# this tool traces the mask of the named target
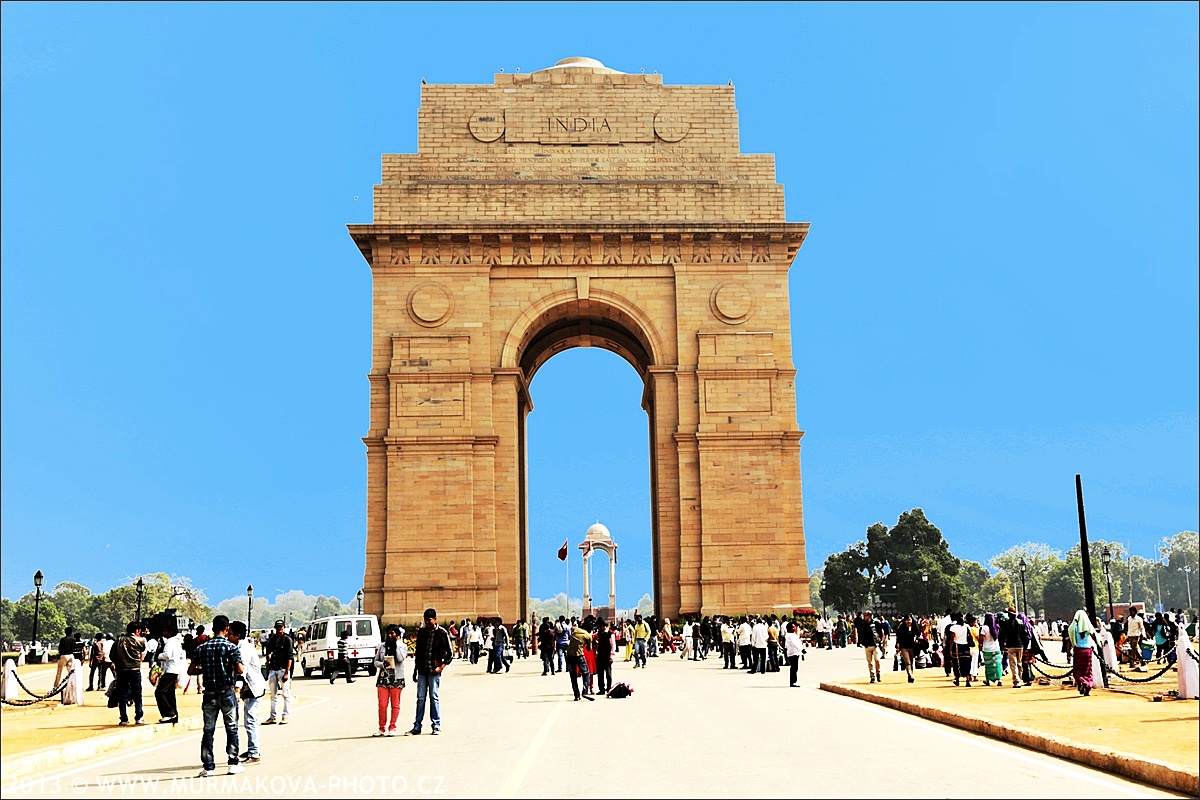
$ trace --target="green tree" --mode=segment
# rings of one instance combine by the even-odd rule
[[[1020,561],[1025,560],[1025,592],[1030,611],[1044,606],[1042,595],[1050,574],[1054,567],[1063,561],[1062,552],[1054,550],[1044,543],[1026,542],[1010,548],[990,559],[989,564],[992,569],[1008,574],[1014,578],[1017,592],[1021,591],[1021,578]]]
[[[1182,608],[1195,609],[1200,603],[1198,599],[1200,595],[1200,570],[1197,531],[1183,531],[1175,535],[1164,539],[1159,552],[1163,562],[1159,578],[1162,586],[1163,603],[1166,608]]]
[[[92,593],[88,588],[74,582],[66,581],[56,585],[51,592],[50,597],[63,614],[67,624],[82,632],[91,630],[90,622],[91,610],[94,600]]]
[[[1158,585],[1158,571],[1161,566],[1157,561],[1131,554],[1125,564],[1127,585],[1131,591],[1120,599],[1124,602],[1132,601],[1145,603],[1148,608],[1153,608],[1156,603],[1161,602],[1161,596],[1157,589]]]
[[[975,607],[979,613],[1002,611],[1014,604],[1010,578],[1003,573],[984,579],[976,595]]]
[[[965,593],[961,605],[964,610],[979,610],[983,607],[980,594],[985,584],[992,577],[983,565],[973,561],[961,560],[959,576],[965,586]]]
[[[825,579],[822,588],[823,599],[826,607],[845,612],[852,612],[865,608],[873,584],[867,573],[868,558],[865,543],[859,541],[845,552],[828,556],[824,566]]]
[[[1078,609],[1082,608],[1084,599],[1082,560],[1077,556],[1069,557],[1065,560],[1058,563],[1051,570],[1044,593],[1045,612],[1048,619],[1070,619]]]
[[[968,592],[960,576],[961,562],[952,554],[942,533],[925,515],[921,508],[901,513],[895,526],[889,529],[881,523],[874,523],[867,531],[866,555],[867,559],[862,572],[876,582],[886,574],[888,590],[894,585],[897,605],[900,610],[924,610],[927,603],[932,609],[947,605],[959,608]],[[928,581],[921,580],[923,575],[928,576]]]
[[[48,595],[44,595],[39,603],[35,603],[34,593],[29,593],[14,603],[12,611],[12,622],[15,638],[24,641],[29,641],[33,635],[33,626],[36,609],[38,625],[38,640],[50,642],[52,650],[65,632],[66,622],[64,615]]]
[[[12,617],[15,604],[8,598],[0,598],[0,637],[8,646],[4,649],[9,650],[13,642],[21,638],[16,631]]]
[[[810,595],[810,603],[814,609],[823,610],[824,605],[821,594],[824,572],[824,566],[811,572],[810,577],[809,591]]]

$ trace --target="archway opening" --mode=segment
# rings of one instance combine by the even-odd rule
[[[564,337],[566,348],[539,362],[529,389],[534,409],[526,418],[526,453],[527,555],[530,607],[539,617],[567,612],[559,598],[569,590],[571,612],[580,613],[583,596],[583,557],[578,547],[589,527],[598,521],[607,527],[617,545],[615,599],[618,612],[652,603],[656,583],[653,544],[650,429],[647,411],[643,409],[645,383],[627,359],[605,348],[575,346]],[[590,561],[592,606],[607,606],[609,601],[609,562],[607,553],[595,551]],[[557,555],[565,539],[568,551],[566,564]]]

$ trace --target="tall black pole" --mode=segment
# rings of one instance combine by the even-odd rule
[[[1090,554],[1087,536],[1081,478],[1078,473],[1075,477],[1080,534],[1082,566],[1085,598],[1084,602],[1085,610],[1090,621],[1095,618],[1095,596],[1090,561]]]

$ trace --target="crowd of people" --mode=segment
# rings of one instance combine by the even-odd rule
[[[949,609],[939,617],[909,614],[890,619],[865,611],[855,615],[818,616],[815,621],[766,615],[686,617],[680,625],[652,616],[610,621],[595,616],[544,618],[534,631],[524,619],[508,627],[500,618],[465,620],[441,628],[435,608],[426,609],[410,653],[403,628],[390,624],[372,660],[377,688],[377,736],[396,736],[409,660],[417,692],[414,722],[404,735],[421,735],[428,707],[432,734],[441,732],[440,680],[444,670],[456,657],[476,666],[482,660],[489,675],[509,672],[515,660],[531,658],[531,648],[540,655],[543,677],[567,671],[575,702],[629,690],[628,684],[614,684],[613,662],[620,655],[636,669],[648,668],[648,659],[671,655],[697,663],[719,653],[723,669],[758,674],[788,672],[788,686],[797,687],[799,664],[810,646],[831,650],[852,645],[863,648],[871,684],[885,680],[883,667],[892,646],[893,671],[914,683],[914,669],[941,668],[954,686],[1027,686],[1035,680],[1036,661],[1050,662],[1046,641],[1057,637],[1079,694],[1089,695],[1103,669],[1145,671],[1148,658],[1172,664],[1196,633],[1196,617],[1186,624],[1181,611],[1159,612],[1146,619],[1137,607],[1104,623],[1080,610],[1069,621],[1031,620],[1013,607],[978,616]],[[118,709],[119,725],[144,725],[142,664],[151,663],[149,675],[162,724],[179,722],[176,691],[202,694],[201,777],[216,774],[215,733],[219,718],[225,729],[227,770],[232,775],[261,760],[259,725],[287,724],[291,710],[291,683],[302,632],[286,630],[283,620],[275,620],[274,632],[252,637],[245,624],[218,614],[207,631],[203,625],[182,634],[172,618],[131,622],[120,636],[97,634],[87,641],[69,627],[60,643],[56,686],[65,672],[89,663],[87,691],[106,690],[109,707]],[[268,718],[259,723],[259,706],[270,693]],[[245,730],[245,750],[241,749],[239,727]],[[339,664],[349,664],[344,652],[339,651]]]
[[[1035,662],[1052,663],[1044,640],[1058,638],[1061,655],[1070,663],[1072,682],[1080,694],[1088,696],[1105,669],[1113,673],[1125,665],[1132,671],[1145,672],[1147,659],[1159,660],[1169,666],[1178,660],[1177,647],[1196,637],[1196,618],[1185,627],[1183,610],[1157,611],[1152,619],[1145,619],[1135,605],[1127,618],[1117,615],[1105,624],[1080,609],[1069,621],[1033,621],[1010,605],[1006,610],[976,615],[948,609],[941,617],[908,614],[894,619],[874,618],[870,612],[819,619],[815,633],[817,645],[830,649],[854,644],[864,649],[870,683],[883,681],[882,666],[894,637],[893,671],[903,671],[909,684],[915,681],[913,670],[939,666],[955,686],[1000,686],[1009,681],[1014,689],[1027,686],[1035,680]]]

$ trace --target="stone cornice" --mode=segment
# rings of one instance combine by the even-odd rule
[[[761,268],[788,267],[808,234],[810,223],[755,223],[715,220],[703,222],[515,222],[500,224],[489,222],[420,222],[405,224],[364,224],[347,226],[349,233],[372,268],[386,271],[390,267],[453,265],[459,268],[505,266],[629,266],[659,264],[686,266],[718,266],[726,264],[758,264]]]

